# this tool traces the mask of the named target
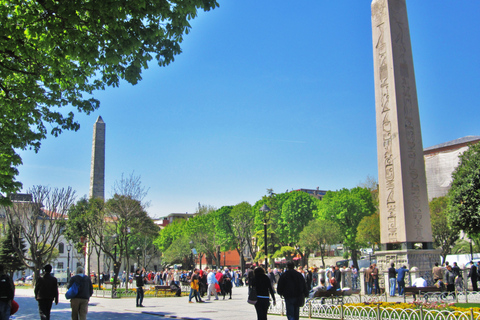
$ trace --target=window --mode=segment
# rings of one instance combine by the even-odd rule
[[[57,265],[57,270],[63,270],[64,266],[64,263],[62,262],[58,262]]]
[[[60,254],[63,254],[64,252],[64,245],[63,243],[59,243],[58,248]]]

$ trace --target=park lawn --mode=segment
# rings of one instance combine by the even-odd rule
[[[455,303],[455,306],[461,308],[480,308],[480,303]]]

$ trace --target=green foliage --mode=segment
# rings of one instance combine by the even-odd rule
[[[154,245],[158,248],[160,252],[165,252],[175,240],[181,237],[184,233],[184,231],[186,220],[177,220],[169,224],[164,228],[160,231],[158,237],[154,241]]]
[[[331,221],[337,225],[343,237],[343,244],[350,249],[354,263],[357,264],[357,251],[359,248],[357,241],[357,229],[360,222],[364,217],[372,215],[375,211],[374,205],[370,191],[365,188],[356,187],[352,189],[344,189],[334,192],[330,191],[326,193],[321,202],[318,210],[315,214],[323,221]]]
[[[449,220],[452,227],[462,230],[471,236],[478,235],[480,228],[480,143],[470,146],[468,150],[463,153],[460,157],[460,164],[455,170],[452,175],[453,180],[448,194],[450,206],[448,214]]]
[[[340,242],[342,238],[338,226],[334,222],[326,220],[322,221],[315,219],[310,221],[300,234],[299,246],[303,247],[311,252],[319,251],[322,260],[322,264],[325,265],[324,259],[327,253],[327,250],[330,245],[335,244]]]
[[[16,246],[24,255],[27,251],[25,241],[19,233],[19,227],[14,225],[8,228],[5,236],[0,239],[0,260],[4,266],[6,271],[11,275],[16,271],[22,270],[26,269],[20,257],[15,249]],[[16,245],[14,248],[12,241],[17,241]],[[14,231],[18,235],[14,237]]]
[[[302,191],[293,191],[288,194],[288,199],[283,202],[281,214],[281,228],[279,229],[281,240],[284,243],[292,245],[296,245],[299,240],[299,236],[304,227],[313,219],[313,211],[317,209],[317,205],[315,198]]]
[[[171,264],[182,263],[188,260],[191,250],[188,238],[184,236],[174,240],[167,250],[163,254],[163,261],[167,264]]]
[[[56,137],[65,130],[79,130],[79,124],[74,118],[74,111],[88,114],[98,108],[100,103],[91,94],[108,86],[118,87],[121,79],[133,84],[139,83],[142,70],[148,68],[149,61],[155,59],[160,66],[165,66],[174,61],[174,56],[181,53],[180,44],[190,28],[189,21],[197,16],[197,9],[208,11],[218,6],[217,0],[144,0],[130,1],[108,0],[97,1],[79,0],[45,1],[0,0],[0,97],[2,113],[0,120],[0,134],[2,138],[0,166],[0,192],[11,193],[18,191],[22,185],[14,179],[18,174],[17,166],[23,162],[16,150],[34,149],[37,153],[42,140],[46,138],[48,131]]]
[[[459,238],[459,233],[458,229],[452,228],[448,222],[448,197],[438,197],[440,198],[435,198],[429,203],[432,228],[432,233],[435,247],[440,248],[442,251],[441,255],[444,262],[447,255],[451,253],[451,250],[455,243]]]
[[[371,247],[373,248],[375,244],[380,244],[380,220],[378,212],[377,212],[372,215],[363,217],[359,224],[357,228],[356,242],[357,242],[359,246],[366,247]]]

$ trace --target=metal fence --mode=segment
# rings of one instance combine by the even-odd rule
[[[344,302],[339,304],[333,303],[329,303],[328,299],[317,298],[308,300],[300,310],[301,317],[329,319],[379,320],[387,319],[400,320],[480,320],[480,312],[474,311],[471,307],[469,311],[453,311],[434,309],[426,309],[420,304],[418,308],[399,309],[388,307],[381,307],[380,303],[362,306],[353,306],[345,305],[345,303],[354,303],[360,301],[361,296],[353,295],[355,296],[344,297]],[[451,300],[461,299],[464,302],[480,301],[480,295],[476,292],[467,292],[465,295],[459,294],[454,297],[451,294],[444,297]],[[269,314],[286,315],[286,309],[284,300],[280,300],[276,306],[271,305],[269,309]],[[438,295],[439,301],[445,302],[445,300],[440,299],[440,295]]]

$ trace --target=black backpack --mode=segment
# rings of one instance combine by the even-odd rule
[[[4,274],[0,276],[0,299],[3,300],[13,300],[14,296],[14,290],[11,285],[11,281],[9,277]]]

